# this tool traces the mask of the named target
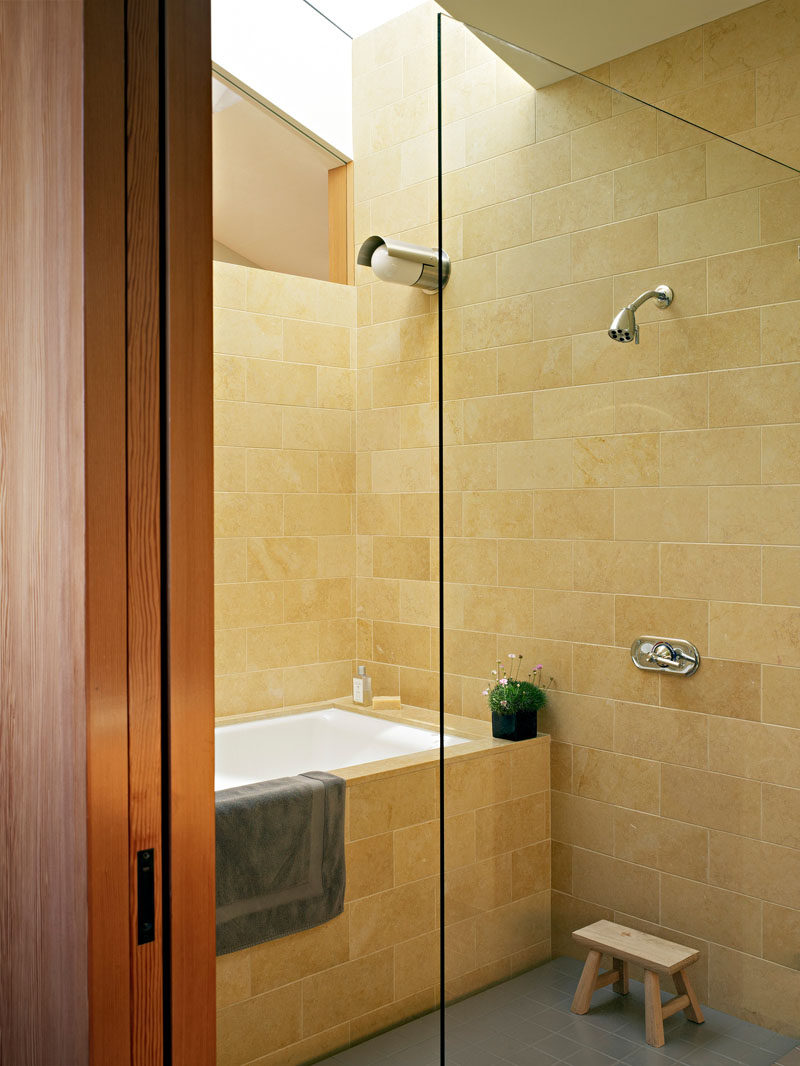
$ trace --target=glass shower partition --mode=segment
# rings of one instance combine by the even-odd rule
[[[572,931],[604,918],[699,950],[693,981],[716,1026],[752,1023],[791,1038],[799,1031],[800,821],[800,194],[797,169],[769,157],[773,151],[800,165],[796,117],[773,68],[741,74],[741,63],[721,69],[720,43],[697,29],[582,75],[440,14],[439,232],[454,269],[441,298],[443,706],[445,722],[471,725],[480,739],[470,760],[445,760],[443,812],[446,840],[444,928],[447,1062],[532,1062],[578,1061],[587,1044],[618,1062],[637,1052],[645,1036],[640,986],[632,984],[633,1009],[608,989],[594,997],[601,1016],[589,1039],[569,1010],[585,953]],[[536,740],[492,743],[488,724],[509,731],[519,678],[547,688]],[[697,1028],[677,1014],[668,1039],[718,1039],[712,1026]]]

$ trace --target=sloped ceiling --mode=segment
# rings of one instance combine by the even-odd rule
[[[490,0],[439,0],[445,10],[455,18],[577,71],[584,71],[659,41],[752,5],[741,0],[670,0],[666,3],[645,3],[640,0]],[[564,70],[546,64],[532,64],[511,50],[494,46],[484,38],[502,57],[537,88],[564,77]]]

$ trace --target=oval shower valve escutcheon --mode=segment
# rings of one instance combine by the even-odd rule
[[[678,638],[665,638],[654,636],[641,636],[634,641],[631,647],[631,657],[635,666],[640,669],[689,676],[696,672],[700,665],[700,656],[698,650],[691,642]]]

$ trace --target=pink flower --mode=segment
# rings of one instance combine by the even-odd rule
[[[489,690],[488,689],[484,689],[482,694],[485,696],[486,696],[489,694]]]
[[[541,670],[543,669],[543,665],[542,664],[538,664],[536,668],[537,670]]]
[[[507,707],[508,705],[507,701],[506,700],[504,700],[500,702],[502,707]]]
[[[511,659],[517,658],[515,657],[517,656],[513,653],[509,653],[508,657]]]
[[[509,683],[507,678],[501,678],[499,682],[500,685],[505,686]]]

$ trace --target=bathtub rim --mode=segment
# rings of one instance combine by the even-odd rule
[[[375,709],[357,704],[350,698],[344,697],[285,707],[268,709],[236,715],[216,716],[214,728],[269,719],[297,716],[314,711],[334,708],[398,724],[420,727],[439,732],[439,713],[404,703],[399,709]],[[541,733],[530,740],[515,742],[495,739],[491,736],[491,722],[475,719],[465,719],[460,716],[444,713],[445,732],[463,738],[465,742],[444,747],[445,762],[458,762],[478,757],[493,749],[512,749],[518,746],[550,742],[550,735]],[[348,781],[364,781],[383,776],[403,773],[415,768],[439,763],[440,753],[437,747],[429,750],[344,767],[332,768],[330,772]]]

